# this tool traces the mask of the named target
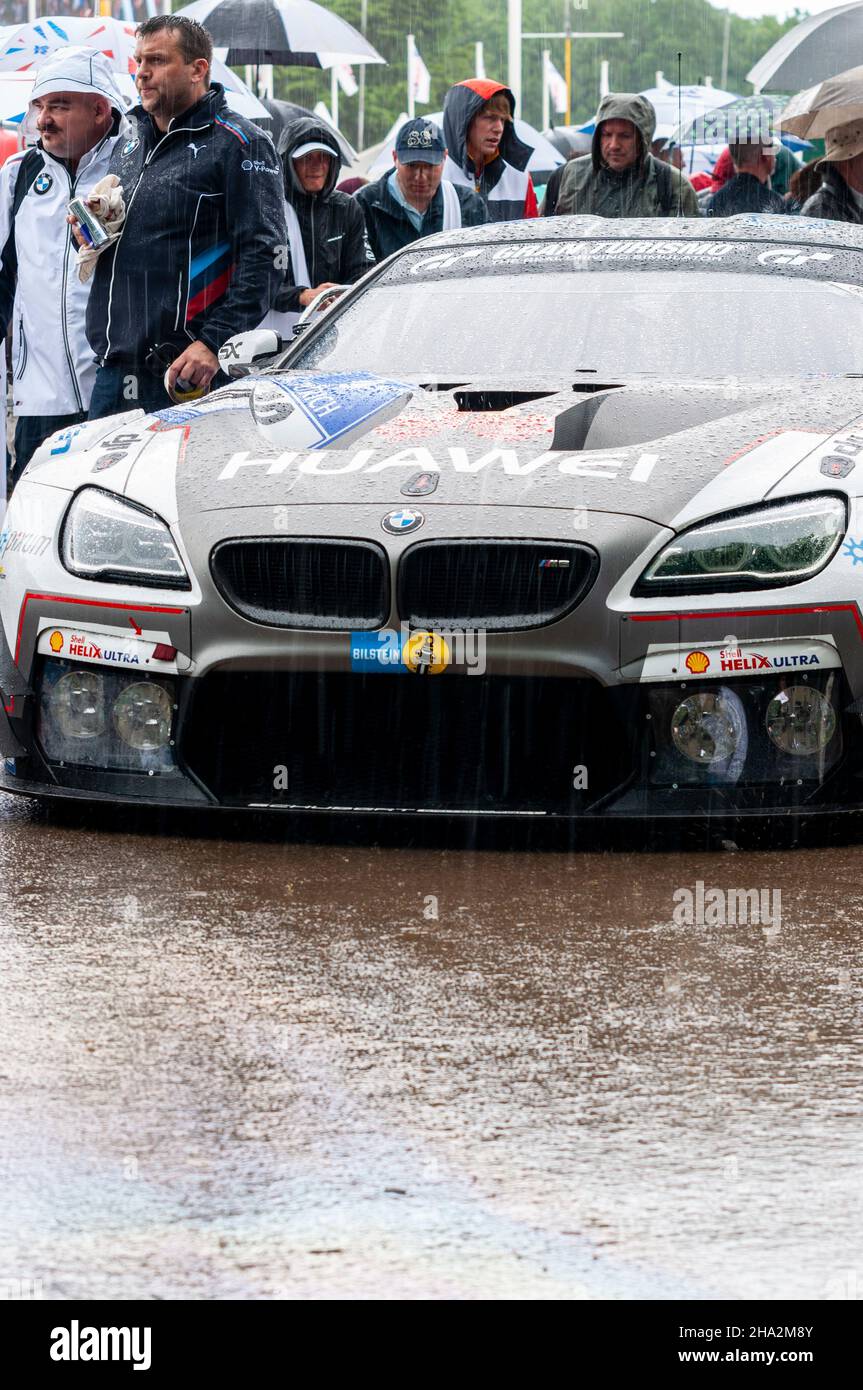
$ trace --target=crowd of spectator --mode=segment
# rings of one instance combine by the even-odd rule
[[[99,0],[37,0],[37,12],[39,16],[72,16],[82,18],[94,17],[99,11]],[[115,17],[137,25],[162,9],[157,0],[112,0],[111,11]],[[29,16],[28,0],[0,0],[0,25],[27,23]]]

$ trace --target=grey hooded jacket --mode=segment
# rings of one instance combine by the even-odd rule
[[[638,94],[609,94],[602,99],[596,117],[591,153],[569,162],[562,175],[556,211],[557,215],[588,214],[610,217],[660,217],[681,215],[692,217],[700,216],[696,193],[687,179],[671,166],[655,159],[649,152],[654,133],[656,120],[654,108],[646,98]],[[603,165],[600,144],[601,124],[610,119],[622,119],[634,123],[640,139],[640,152],[635,164],[622,171],[615,171]]]

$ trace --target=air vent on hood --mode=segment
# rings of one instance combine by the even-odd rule
[[[455,390],[454,397],[459,411],[472,413],[483,412],[497,412],[507,410],[515,406],[551,396],[556,395],[556,391],[483,390]]]
[[[718,390],[663,390],[606,387],[555,415],[552,449],[570,451],[617,449],[649,442],[694,428],[758,404],[757,391],[751,390],[747,401],[740,392],[724,393]]]
[[[215,547],[211,556],[211,570],[217,587],[230,606],[252,621],[277,627],[348,630],[374,629],[383,625],[389,613],[389,573],[387,557],[382,548],[374,543],[350,540],[253,537],[224,541]]]

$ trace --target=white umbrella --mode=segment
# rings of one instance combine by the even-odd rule
[[[310,0],[196,0],[182,10],[182,14],[203,24],[212,36],[214,44],[228,49],[228,61],[233,64],[294,65],[328,68],[347,64],[382,63],[386,61],[362,35],[343,19]]]
[[[28,74],[18,74],[0,73],[0,122],[18,122],[22,120],[27,110],[35,76]]]
[[[824,81],[844,69],[849,56],[856,56],[863,51],[863,2],[840,5],[809,17],[784,34],[753,67],[746,76],[757,92],[766,91],[780,92],[799,91]]]
[[[388,167],[392,166],[392,153],[397,132],[406,121],[410,119],[406,112],[401,112],[382,139],[359,153],[354,167],[350,172],[357,172],[368,178],[372,178],[371,171],[376,166],[381,165],[377,178]]]
[[[656,113],[655,139],[670,139],[678,128],[689,124],[710,111],[736,100],[736,94],[716,88],[695,84],[687,86],[662,86],[644,90],[638,94],[649,100]],[[578,129],[585,133],[592,133],[596,122],[590,121]]]
[[[670,138],[680,125],[689,124],[708,112],[736,100],[736,94],[715,88],[694,84],[689,86],[648,89],[640,94],[650,101],[656,111],[657,123],[655,138]]]
[[[110,18],[58,17],[44,17],[34,24],[0,28],[0,77],[15,76],[19,78],[23,106],[14,111],[15,86],[6,87],[3,108],[10,111],[0,119],[19,120],[24,117],[29,99],[28,79],[31,87],[38,67],[64,48],[75,45],[96,49],[107,58],[118,79],[118,86],[131,105],[138,101],[134,83],[135,63],[135,26]],[[214,56],[211,72],[213,79],[224,86],[229,107],[253,120],[270,119],[267,110],[241,79],[222,61]]]
[[[526,171],[533,173],[547,173],[565,163],[564,158],[552,144],[532,126],[518,117],[514,122],[516,133],[524,143],[533,147]],[[398,130],[408,117],[404,114],[393,126],[387,136],[380,151],[368,171],[367,176],[370,180],[376,179],[393,166],[392,155]],[[427,115],[423,113],[423,118],[434,122],[443,129],[443,111]]]
[[[47,16],[35,22],[6,27],[0,31],[0,71],[22,71],[35,68],[59,50],[72,45],[92,48],[105,54],[115,71],[134,73],[135,26],[109,17],[86,18],[59,16]]]
[[[783,110],[779,123],[780,129],[805,138],[823,138],[830,128],[863,118],[863,66],[858,66],[798,93],[792,97]]]

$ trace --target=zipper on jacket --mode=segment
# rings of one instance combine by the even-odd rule
[[[312,282],[312,287],[317,286],[316,249],[315,224],[315,212],[316,198],[313,198],[311,204],[310,217],[312,260],[312,269],[310,273],[310,278]]]
[[[166,131],[145,158],[142,166],[140,175],[127,205],[123,231],[128,224],[129,213],[144,177],[145,171],[164,142],[173,135],[179,133],[193,133],[207,129],[214,122],[210,121],[199,127],[184,127]],[[111,347],[111,315],[114,279],[116,271],[116,259],[123,233],[121,232],[120,238],[115,247],[109,286],[106,322],[106,345],[105,352],[100,364],[104,365],[110,355]]]
[[[15,379],[20,380],[23,376],[26,367],[27,357],[27,344],[23,320],[23,314],[19,318],[19,341],[20,361],[17,369],[15,373]]]
[[[69,253],[72,243],[71,228],[67,223],[66,240],[64,251],[63,274],[61,292],[61,319],[64,347],[79,413],[84,411],[84,406],[69,342],[67,316],[67,294],[69,259]],[[76,179],[72,178],[66,170],[70,186],[70,200],[74,195],[76,183]]]

